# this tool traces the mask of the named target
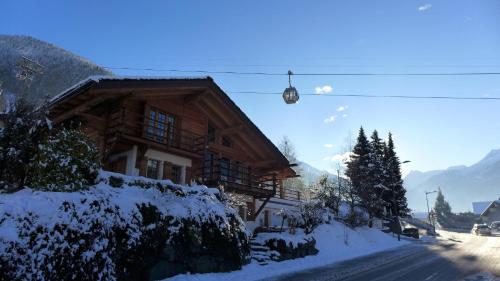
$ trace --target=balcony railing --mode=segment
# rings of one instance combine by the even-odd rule
[[[205,143],[205,136],[197,134],[187,130],[181,129],[177,126],[173,126],[169,123],[151,119],[146,116],[128,111],[123,110],[115,113],[111,117],[111,125],[108,132],[112,134],[118,132],[122,134],[134,137],[142,138],[156,143],[165,145],[165,148],[172,148],[200,155],[203,154]]]
[[[206,159],[203,164],[203,168],[198,173],[203,183],[209,186],[223,186],[225,191],[247,194],[262,198],[267,197],[274,196],[276,192],[277,181],[275,175],[271,174],[259,175],[252,173],[250,168],[230,161],[225,159]]]
[[[205,141],[205,137],[186,130],[175,128],[170,127],[165,124],[161,124],[157,121],[153,125],[149,122],[150,118],[145,118],[146,122],[145,123],[144,131],[143,135],[148,139],[158,143],[164,144],[168,147],[174,148],[199,154],[203,152]]]
[[[299,191],[297,190],[293,190],[285,188],[281,189],[283,190],[279,190],[275,196],[276,197],[281,199],[285,199],[295,201],[300,201],[305,199],[303,194]]]

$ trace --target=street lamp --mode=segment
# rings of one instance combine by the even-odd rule
[[[428,213],[428,218],[429,224],[432,224],[434,232],[435,234],[436,232],[434,222],[433,220],[431,223],[430,212],[428,199],[428,195],[434,193],[438,192],[435,190],[433,191],[427,192],[427,191],[425,192],[426,196],[427,207]]]

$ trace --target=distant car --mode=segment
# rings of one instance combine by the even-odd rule
[[[419,239],[419,233],[417,228],[404,228],[402,232],[402,234],[406,236],[416,238],[414,239]]]
[[[491,223],[490,228],[492,230],[500,231],[500,221],[495,221]]]
[[[491,230],[489,226],[485,224],[474,224],[473,229],[472,227],[471,233],[477,235],[491,235]]]

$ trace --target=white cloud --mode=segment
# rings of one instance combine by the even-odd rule
[[[339,106],[337,109],[338,112],[340,112],[344,111],[348,109],[348,106],[346,105],[342,106]]]
[[[324,94],[332,92],[332,87],[329,85],[325,85],[321,87],[315,87],[315,90],[316,94]]]
[[[327,123],[332,123],[336,121],[337,116],[333,115],[329,117],[325,119],[324,118],[324,123],[329,124]]]
[[[352,154],[351,152],[345,152],[345,153],[333,155],[333,156],[324,157],[323,160],[333,162],[337,162],[344,163],[349,160]]]
[[[432,8],[432,5],[430,4],[425,4],[423,5],[418,7],[418,11],[420,12],[424,12]]]
[[[324,147],[327,148],[333,148],[334,145],[329,143],[327,144],[325,144]]]
[[[348,116],[348,114],[343,114],[342,116],[343,118],[347,118]]]

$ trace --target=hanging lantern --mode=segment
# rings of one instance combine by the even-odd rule
[[[288,73],[289,79],[289,87],[284,90],[283,94],[283,98],[286,104],[295,104],[299,100],[299,96],[298,92],[295,87],[292,87],[291,84],[291,75],[293,75],[293,74],[289,69]]]

